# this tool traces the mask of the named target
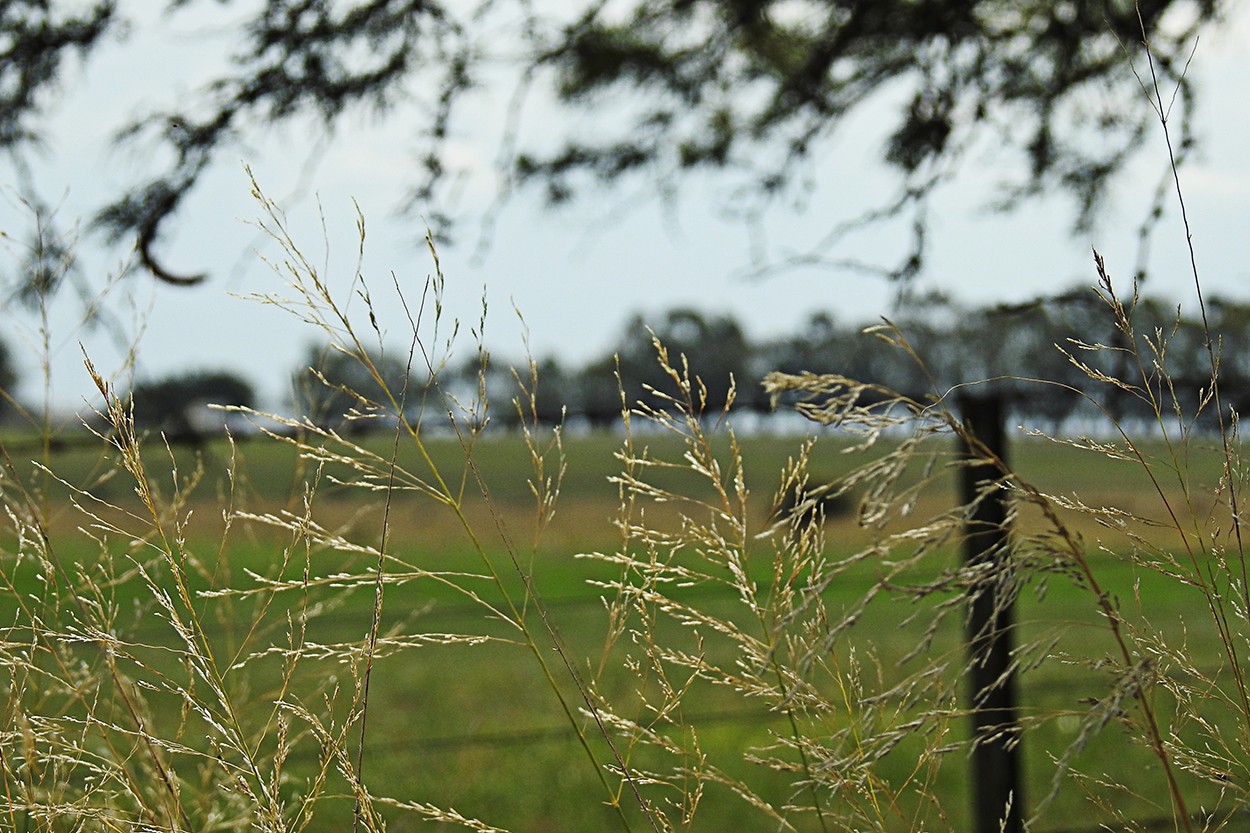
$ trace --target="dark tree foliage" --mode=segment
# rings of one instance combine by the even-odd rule
[[[828,142],[847,116],[889,90],[904,100],[881,156],[900,173],[900,194],[863,220],[914,212],[914,248],[890,272],[898,278],[916,273],[923,255],[925,197],[954,172],[974,140],[988,134],[1015,156],[1016,180],[1003,195],[1002,206],[1058,188],[1075,196],[1077,228],[1090,223],[1110,180],[1137,146],[1154,117],[1125,59],[1140,59],[1143,39],[1148,40],[1162,87],[1188,104],[1193,91],[1183,72],[1198,30],[1218,16],[1220,0],[1198,0],[1191,25],[1166,31],[1160,24],[1176,2],[1111,0],[808,0],[804,2],[725,0],[640,0],[626,5],[597,5],[559,36],[543,61],[558,72],[560,96],[579,107],[604,109],[624,97],[636,106],[634,119],[606,137],[601,129],[546,156],[521,155],[520,173],[545,180],[553,201],[565,198],[581,175],[608,181],[645,168],[662,183],[677,182],[690,170],[727,168],[742,174],[739,203],[749,215],[780,196],[801,192]]]
[[[577,377],[552,356],[536,364],[535,372],[528,377],[518,376],[523,385],[527,401],[521,401],[522,408],[518,416],[546,425],[556,425],[562,423],[570,411],[579,410],[584,407],[584,393],[579,389]]]
[[[812,314],[805,325],[792,336],[765,346],[760,351],[760,370],[764,373],[774,370],[787,373],[844,373],[847,369],[849,355],[854,349],[855,335],[839,325],[832,315],[823,311]]]
[[[9,348],[4,342],[0,340],[0,418],[8,413],[15,403],[13,390],[18,380],[18,375],[14,366]]]
[[[460,4],[421,0],[360,0],[348,4],[317,0],[267,0],[240,26],[230,71],[184,101],[180,111],[150,114],[130,125],[121,138],[156,132],[176,153],[173,167],[136,186],[102,209],[96,221],[114,239],[134,237],[142,263],[158,278],[174,284],[195,284],[205,276],[175,274],[163,266],[152,250],[161,226],[173,213],[215,156],[248,130],[310,112],[321,116],[328,130],[354,106],[384,111],[412,98],[410,84],[418,76],[426,88],[436,88],[425,126],[435,145],[442,146],[455,94],[469,88],[470,45],[462,26],[472,20]],[[39,93],[53,86],[63,53],[74,47],[86,53],[107,31],[121,35],[126,22],[113,2],[103,2],[77,16],[58,10],[80,6],[65,0],[5,4],[0,15],[0,47],[5,60],[0,66],[0,147],[32,141],[38,133],[26,124],[39,110]],[[442,169],[438,153],[432,151],[412,175],[420,199]],[[194,0],[171,0],[171,14]]]
[[[430,113],[427,128],[440,142],[445,137],[452,96],[468,87],[468,49],[456,18],[439,2],[380,0],[347,4],[309,0],[268,0],[242,28],[231,75],[214,80],[199,101],[189,102],[186,112],[159,114],[132,126],[131,133],[159,129],[176,153],[175,167],[121,197],[101,211],[98,222],[116,239],[134,233],[143,264],[158,278],[174,284],[194,284],[204,275],[173,275],[158,262],[152,250],[159,227],[174,211],[216,153],[249,124],[277,122],[301,113],[317,113],[329,128],[354,105],[386,111],[405,98],[404,84],[418,71],[441,76],[438,106]],[[441,164],[435,155],[424,160],[428,176],[439,172]],[[173,7],[189,5],[191,0],[175,0]]]
[[[750,347],[740,327],[735,320],[727,316],[708,317],[695,310],[683,308],[669,311],[655,327],[649,330],[641,316],[635,316],[627,325],[616,353],[619,363],[620,382],[628,405],[650,398],[649,388],[675,397],[678,393],[676,382],[663,371],[657,361],[653,336],[668,351],[670,364],[677,370],[688,369],[690,375],[701,380],[703,389],[694,391],[695,404],[712,413],[724,408],[729,400],[731,386],[745,383],[749,367]]]
[[[137,383],[129,393],[136,425],[161,431],[173,442],[197,438],[210,427],[210,413],[206,405],[255,407],[255,391],[250,383],[233,373],[226,371],[197,371],[175,375],[152,381]],[[220,417],[212,420],[213,427],[219,429],[225,422]]]
[[[426,387],[410,370],[406,354],[369,351],[366,361],[355,355],[328,348],[312,347],[305,361],[292,376],[293,404],[296,412],[321,426],[337,428],[349,423],[353,430],[366,431],[371,425],[368,421],[360,422],[360,418],[371,418],[402,403],[406,409],[419,407]]]
[[[888,273],[909,276],[921,266],[926,194],[950,175],[974,140],[988,135],[1015,154],[1018,176],[1004,196],[1005,204],[1058,188],[1076,197],[1078,225],[1089,222],[1110,179],[1137,145],[1151,114],[1124,59],[1141,57],[1141,41],[1148,38],[1164,90],[1177,85],[1182,117],[1193,92],[1182,71],[1196,32],[1218,16],[1223,0],[859,0],[637,0],[548,6],[516,0],[266,0],[245,8],[229,70],[168,112],[151,112],[131,125],[121,138],[158,135],[174,152],[173,166],[135,185],[102,209],[96,221],[115,239],[135,239],[141,260],[155,276],[175,284],[195,283],[204,276],[173,273],[154,253],[157,236],[214,157],[263,126],[310,113],[320,117],[329,131],[344,118],[411,107],[424,117],[421,150],[410,174],[411,199],[436,226],[449,221],[432,202],[448,172],[444,151],[456,110],[482,75],[506,61],[526,89],[550,81],[565,104],[600,115],[588,136],[543,132],[548,150],[504,147],[520,178],[540,181],[557,201],[593,182],[646,171],[661,190],[672,192],[692,170],[736,172],[742,191],[734,203],[753,217],[775,199],[802,196],[821,152],[847,117],[872,100],[901,94],[903,100],[881,156],[900,173],[900,193],[862,221],[912,212],[916,246]],[[35,119],[69,51],[89,52],[108,33],[124,33],[123,3],[15,0],[0,8],[0,146],[15,151],[37,139]],[[1161,26],[1169,11],[1183,8],[1196,12],[1180,28]],[[196,0],[169,0],[171,15]],[[216,7],[245,6],[217,0]]]
[[[578,386],[577,390],[581,398],[581,415],[585,417],[592,427],[604,427],[612,425],[620,420],[623,404],[614,357],[609,356],[589,363],[577,373]]]
[[[488,355],[484,366],[478,357],[474,357],[457,368],[446,370],[439,374],[439,389],[450,394],[462,405],[476,399],[488,403],[490,424],[507,427],[536,424],[553,427],[562,424],[568,416],[586,415],[587,405],[581,377],[553,357],[547,357],[530,366],[515,366],[497,361]],[[479,387],[484,388],[482,397],[477,395]]]
[[[44,104],[48,89],[54,86],[66,55],[73,52],[87,53],[119,20],[112,0],[83,7],[82,3],[51,2],[47,0],[6,0],[0,7],[0,149],[8,150],[37,138],[38,132],[31,124]]]
[[[1224,334],[1214,347],[1220,359],[1220,369],[1223,401],[1226,408],[1231,408],[1239,414],[1250,413],[1250,348],[1246,345],[1250,336],[1250,304],[1221,297],[1214,297],[1207,300],[1211,331]]]

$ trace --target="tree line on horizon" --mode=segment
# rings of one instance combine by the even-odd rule
[[[1099,293],[1081,288],[1023,305],[969,306],[938,291],[910,299],[893,318],[874,327],[844,322],[828,311],[815,311],[795,333],[754,342],[733,316],[676,307],[648,323],[641,314],[633,315],[608,352],[579,365],[557,355],[515,365],[485,352],[431,371],[409,366],[406,354],[391,349],[369,356],[393,396],[404,398],[406,412],[415,419],[435,394],[448,393],[477,419],[514,428],[522,417],[547,425],[566,423],[601,429],[618,423],[623,401],[631,405],[658,393],[678,392],[657,361],[656,344],[663,344],[675,366],[686,365],[700,379],[704,410],[713,415],[726,409],[765,415],[793,401],[773,402],[760,385],[767,372],[834,374],[894,391],[921,402],[964,389],[1005,395],[1010,416],[1053,431],[1090,408],[1106,410],[1115,419],[1150,419],[1159,400],[1162,411],[1193,419],[1211,384],[1202,320],[1161,299],[1140,296],[1131,309],[1133,330],[1146,334],[1141,354],[1154,357],[1153,367],[1113,366],[1106,357],[1132,358],[1126,350],[1088,350],[1093,344],[1124,348],[1126,337]],[[194,370],[134,383],[128,393],[138,428],[161,431],[174,440],[221,431],[223,419],[206,404],[258,406],[253,382],[230,370]],[[382,423],[370,420],[370,402],[386,403],[386,394],[370,371],[342,352],[314,345],[291,375],[290,396],[283,408],[325,427],[363,432]],[[1221,334],[1216,350],[1226,404],[1239,412],[1250,406],[1250,302],[1213,297],[1205,302],[1209,331]],[[6,351],[0,350],[0,380],[9,389],[17,379]],[[1092,380],[1091,372],[1138,382],[1131,389]],[[882,343],[889,327],[904,344]],[[882,395],[865,389],[864,402]],[[520,395],[524,408],[507,406]]]
[[[611,353],[574,368],[552,356],[537,363],[532,417],[548,425],[575,419],[600,428],[619,421],[621,404],[647,400],[649,389],[674,395],[678,390],[656,361],[656,343],[662,344],[676,364],[684,356],[692,376],[701,379],[705,411],[714,414],[727,408],[767,415],[795,402],[788,394],[774,402],[760,383],[769,372],[830,374],[902,394],[920,403],[965,392],[1004,397],[1009,417],[1056,432],[1066,420],[1101,409],[1116,420],[1153,420],[1157,410],[1189,420],[1202,417],[1211,381],[1206,332],[1220,333],[1217,352],[1225,405],[1241,413],[1250,403],[1250,302],[1217,297],[1206,300],[1207,331],[1202,319],[1160,298],[1139,297],[1131,308],[1131,331],[1144,335],[1141,354],[1155,358],[1150,367],[1126,366],[1134,357],[1124,349],[1093,350],[1094,345],[1125,348],[1129,337],[1116,321],[1105,298],[1091,289],[1080,288],[1025,304],[969,306],[940,291],[911,298],[895,315],[870,325],[842,321],[828,311],[815,311],[798,330],[782,337],[752,342],[732,315],[708,315],[692,309],[671,309],[648,329],[640,315],[630,320]],[[500,393],[513,378],[527,378],[509,366],[486,371]],[[860,395],[865,404],[882,399],[886,393],[866,388]],[[1098,374],[1131,382],[1128,389],[1095,378]]]

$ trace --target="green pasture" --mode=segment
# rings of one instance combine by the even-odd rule
[[[34,507],[52,543],[48,562],[20,556],[13,529],[4,532],[1,611],[10,642],[24,638],[34,609],[101,621],[145,647],[142,660],[153,670],[172,668],[177,637],[152,592],[184,573],[193,603],[183,614],[200,620],[235,702],[247,704],[256,738],[277,719],[273,701],[294,691],[346,724],[362,668],[307,652],[293,679],[284,680],[283,646],[364,643],[376,601],[373,584],[342,577],[371,575],[386,528],[380,655],[370,672],[364,776],[374,794],[443,806],[518,832],[608,830],[619,822],[604,805],[607,796],[529,648],[494,611],[514,609],[545,637],[542,652],[568,702],[579,705],[579,692],[561,658],[616,701],[630,703],[636,676],[625,666],[629,638],[605,651],[604,590],[589,583],[614,579],[614,567],[576,555],[619,548],[618,435],[565,437],[562,449],[539,448],[547,476],[564,466],[554,517],[540,525],[533,492],[535,454],[516,436],[485,436],[467,449],[452,437],[426,440],[424,451],[382,436],[360,442],[385,471],[393,454],[400,486],[441,478],[462,501],[460,514],[417,490],[366,491],[342,465],[318,467],[275,439],[168,452],[154,441],[145,444],[145,465],[160,509],[155,524],[134,496],[134,482],[102,446],[14,454],[3,484],[7,500]],[[1040,721],[1025,733],[1029,802],[1050,791],[1051,762],[1080,737],[1090,700],[1105,696],[1110,679],[1087,666],[1114,653],[1093,594],[1081,582],[1059,573],[1029,583],[1019,605],[1019,641],[1050,657],[1021,680],[1025,718]],[[1038,439],[1021,438],[1011,448],[1015,468],[1043,490],[1163,521],[1169,516],[1161,494],[1207,518],[1222,470],[1213,449],[1194,449],[1180,463],[1158,442],[1149,446],[1155,480],[1140,465]],[[1162,633],[1197,665],[1216,665],[1223,659],[1207,605],[1192,586],[1124,558],[1143,529],[1167,552],[1180,552],[1181,533],[1135,521],[1121,529],[1065,512],[1081,539],[1102,586],[1137,629]],[[695,680],[683,714],[709,758],[777,805],[804,801],[789,781],[743,759],[743,751],[768,749],[786,730],[784,717],[707,680]],[[837,648],[839,660],[885,678],[917,646],[943,597],[914,600],[901,593],[874,601]],[[1108,796],[1131,819],[1169,814],[1162,778],[1146,751],[1124,745],[1112,715],[1072,763],[1124,791]],[[964,825],[966,752],[951,753],[929,789],[942,795],[946,821],[921,798],[882,809],[888,830]],[[296,796],[322,771],[341,800],[320,807],[313,830],[349,829],[353,803],[317,739],[306,732],[293,735],[284,788]],[[752,531],[766,530],[781,470],[802,440],[790,437],[742,438]],[[774,830],[777,825],[725,789],[713,786],[702,799],[695,830]],[[850,609],[878,580],[881,567],[869,558],[842,576],[825,593],[830,610]],[[223,521],[223,506],[252,517],[306,515],[360,553],[326,545],[257,519]],[[1069,782],[1036,829],[1080,829],[1087,815],[1083,790]],[[197,721],[170,695],[149,692],[149,720],[194,743]],[[842,477],[860,458],[845,453],[850,440],[831,436],[818,441],[810,467],[818,478]],[[742,620],[742,606],[726,585],[709,582],[677,591],[731,622]],[[938,456],[936,484],[918,500],[917,514],[940,512],[957,499],[949,456]],[[865,544],[867,534],[849,514],[825,523],[828,552],[840,557]],[[961,614],[955,613],[934,632],[926,656],[962,661]],[[666,487],[697,499],[711,493],[689,470],[665,469],[654,474]],[[766,591],[777,543],[764,537],[748,555],[749,570]],[[908,740],[887,754],[881,769],[902,784],[915,777]],[[657,434],[633,440],[659,458],[680,458],[679,438]],[[704,509],[694,504],[649,506],[649,522],[662,526]],[[430,829],[416,813],[384,808],[392,831]],[[734,660],[714,634],[702,634],[700,648],[728,666]],[[944,550],[916,571],[931,578],[960,555]],[[636,749],[630,763],[642,769],[675,763]],[[91,592],[72,598],[47,575],[51,571]],[[691,628],[670,624],[672,643],[693,649]],[[584,717],[578,716],[600,761],[610,753]],[[94,662],[95,644],[86,641],[66,649],[85,662]],[[531,577],[547,622],[525,594],[520,573]],[[1022,513],[1022,532],[1042,527],[1036,512]],[[953,740],[964,736],[963,722],[955,716],[947,728]],[[389,648],[386,637],[429,636]],[[820,830],[814,818],[798,816],[799,829]],[[319,483],[306,501],[301,483]],[[480,645],[456,637],[487,637]],[[28,464],[38,458],[51,474]]]

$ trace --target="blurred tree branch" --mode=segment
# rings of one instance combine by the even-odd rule
[[[453,219],[438,206],[439,186],[448,178],[448,134],[473,88],[501,62],[522,81],[523,92],[547,83],[563,107],[592,114],[591,127],[547,129],[544,148],[517,147],[514,119],[505,128],[502,193],[515,183],[538,182],[555,204],[591,188],[641,174],[662,194],[673,195],[694,171],[717,171],[735,183],[733,212],[751,221],[780,200],[809,206],[822,153],[846,120],[874,100],[897,103],[897,115],[879,154],[898,176],[899,193],[865,215],[874,222],[910,215],[913,246],[886,275],[906,280],[923,266],[927,200],[937,186],[958,175],[974,142],[990,137],[1007,156],[1001,208],[1059,190],[1075,199],[1074,226],[1082,230],[1093,221],[1111,180],[1136,150],[1153,115],[1126,66],[1148,40],[1157,71],[1181,105],[1182,151],[1194,141],[1187,123],[1195,92],[1184,71],[1198,33],[1220,17],[1222,0],[1063,0],[647,0],[613,4],[592,0],[561,16],[524,0],[479,0],[465,5],[438,0],[266,0],[256,5],[218,0],[245,9],[229,69],[169,112],[151,113],[126,127],[121,139],[155,134],[174,152],[172,165],[103,206],[95,221],[113,240],[134,238],[141,262],[154,276],[174,284],[197,283],[204,275],[179,275],[164,267],[154,248],[161,230],[217,154],[246,133],[311,112],[330,129],[364,108],[391,115],[409,107],[421,113],[421,153],[409,176],[410,202],[443,231]],[[67,52],[91,53],[107,34],[122,35],[126,22],[114,0],[70,13],[67,0],[16,0],[0,12],[0,144],[14,154],[38,142],[38,114],[54,90]],[[172,0],[166,11],[174,15],[195,0]]]

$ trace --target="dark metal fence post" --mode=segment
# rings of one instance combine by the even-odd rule
[[[965,556],[967,564],[994,563],[991,585],[978,592],[970,603],[968,623],[969,678],[973,736],[977,741],[972,756],[972,795],[975,833],[1020,833],[1024,829],[1015,676],[1011,668],[1014,614],[1010,601],[1002,596],[1000,567],[1008,556],[1007,497],[1005,491],[982,495],[968,521]],[[1005,407],[1002,395],[961,396],[960,405],[966,430],[988,451],[1006,462]],[[965,505],[977,500],[986,481],[998,480],[1002,473],[965,439],[962,450],[967,464],[962,470],[962,495]]]

